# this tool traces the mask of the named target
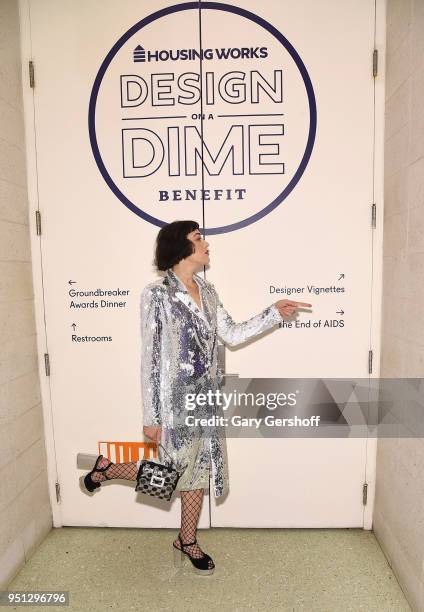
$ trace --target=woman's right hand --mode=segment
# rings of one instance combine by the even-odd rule
[[[308,308],[312,307],[312,304],[301,302],[285,299],[283,299],[276,302],[275,301],[275,305],[279,311],[280,315],[283,317],[289,317],[293,315],[293,314],[297,314],[297,308],[304,307]]]
[[[161,426],[143,426],[143,432],[147,437],[151,438],[157,442],[160,442],[161,438]]]

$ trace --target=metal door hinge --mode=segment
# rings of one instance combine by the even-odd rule
[[[372,373],[373,359],[373,351],[371,350],[369,350],[368,361],[368,372],[369,374]]]
[[[376,49],[374,49],[373,54],[373,77],[376,77],[378,73],[378,50]]]
[[[55,483],[56,495],[57,503],[60,503],[60,486],[59,482],[57,482]]]
[[[374,230],[376,227],[376,205],[374,202],[372,205],[371,224],[371,226]]]
[[[369,484],[365,483],[363,485],[363,505],[366,505],[367,503],[367,489],[368,485]]]
[[[44,354],[45,368],[46,376],[50,376],[50,365],[49,354],[47,353]]]
[[[41,235],[41,215],[39,211],[38,210],[35,212],[36,216],[36,233],[37,235]]]
[[[29,62],[29,83],[31,88],[34,88],[35,86],[35,78],[34,63],[31,59]]]

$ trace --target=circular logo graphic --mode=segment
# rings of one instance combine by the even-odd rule
[[[232,5],[213,2],[187,2],[162,9],[137,22],[114,44],[102,63],[94,82],[89,103],[89,136],[96,163],[106,183],[118,199],[142,219],[160,227],[178,218],[203,218],[204,234],[216,234],[237,230],[258,221],[284,201],[298,183],[309,161],[315,141],[317,119],[315,95],[306,67],[292,44],[270,23],[249,11]]]

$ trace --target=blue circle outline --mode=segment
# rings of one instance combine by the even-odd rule
[[[215,2],[200,2],[182,3],[161,9],[144,18],[135,24],[121,36],[108,53],[102,63],[96,76],[90,96],[88,120],[90,143],[96,163],[105,181],[111,190],[126,207],[145,220],[159,227],[169,224],[150,215],[133,204],[122,192],[113,181],[104,164],[98,146],[96,134],[95,121],[96,104],[100,86],[107,69],[119,49],[138,31],[147,25],[167,15],[186,10],[197,9],[213,9],[233,13],[246,18],[261,26],[276,38],[286,49],[296,64],[304,82],[308,98],[310,113],[310,123],[307,143],[302,159],[298,168],[287,186],[273,201],[260,211],[243,220],[229,225],[211,228],[202,228],[206,235],[220,234],[240,229],[257,221],[268,214],[282,202],[290,193],[299,181],[305,170],[311,156],[315,140],[317,123],[317,114],[316,101],[312,83],[305,65],[297,52],[288,40],[272,25],[264,19],[249,11],[232,5]]]

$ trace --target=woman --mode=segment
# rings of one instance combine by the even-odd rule
[[[141,296],[141,335],[142,339],[141,386],[143,405],[143,431],[146,436],[162,444],[168,454],[162,456],[159,446],[159,462],[166,462],[169,455],[183,473],[176,487],[181,493],[181,530],[173,544],[176,563],[181,563],[184,554],[189,557],[195,569],[201,574],[212,574],[215,566],[211,557],[202,551],[196,540],[197,525],[202,503],[204,489],[209,487],[210,472],[215,498],[224,495],[228,489],[228,469],[226,457],[225,436],[209,428],[209,436],[202,435],[197,428],[184,426],[184,417],[188,415],[185,399],[187,393],[205,393],[219,388],[223,375],[217,364],[217,336],[233,347],[275,326],[282,326],[282,317],[293,315],[299,306],[311,307],[311,304],[281,299],[245,322],[235,323],[222,304],[213,284],[201,278],[196,272],[209,264],[209,244],[202,237],[196,221],[176,221],[163,227],[157,235],[155,263],[159,271],[165,271],[165,277],[146,285]],[[100,486],[102,480],[115,478],[135,480],[141,461],[115,465],[100,455],[93,469],[83,480],[89,492]],[[196,406],[196,414],[216,415],[218,407],[212,404],[204,407]]]

